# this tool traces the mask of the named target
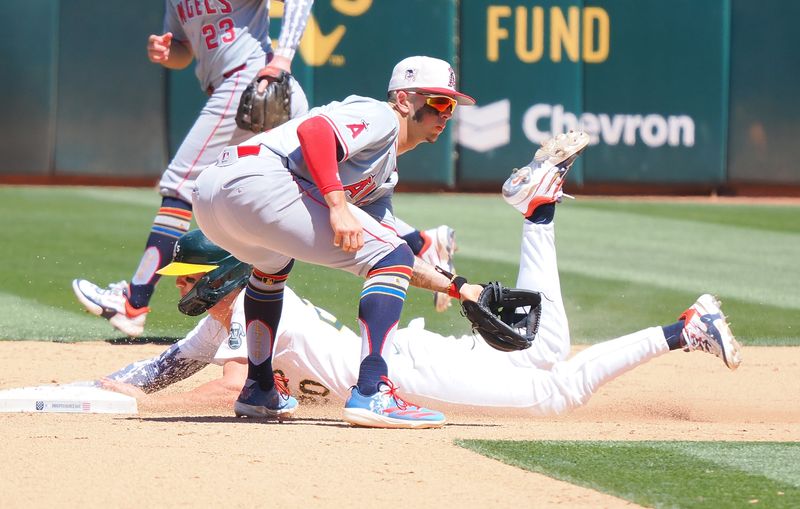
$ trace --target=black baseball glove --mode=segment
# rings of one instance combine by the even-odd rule
[[[539,292],[521,289],[504,288],[499,282],[489,282],[484,288],[476,302],[466,300],[462,302],[462,311],[464,315],[472,324],[473,331],[479,333],[489,345],[498,350],[508,352],[527,349],[532,345],[538,330],[541,313],[541,296]],[[529,312],[520,308],[530,306]]]
[[[242,93],[236,116],[236,123],[239,128],[257,133],[265,132],[284,123],[289,120],[291,108],[291,95],[290,74],[282,71],[277,77],[268,77],[264,76],[253,80]],[[258,93],[258,85],[260,81],[268,78],[269,83],[263,93]]]

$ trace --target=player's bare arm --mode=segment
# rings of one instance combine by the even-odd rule
[[[165,411],[206,409],[210,407],[227,408],[233,405],[243,386],[247,375],[247,364],[244,359],[231,359],[224,364],[222,377],[212,380],[186,392],[172,392],[168,393],[160,392],[148,394],[135,385],[106,378],[101,379],[100,383],[103,388],[124,394],[136,398],[139,411]]]
[[[148,39],[147,49],[148,57],[150,61],[171,69],[183,69],[191,64],[193,57],[193,53],[190,46],[185,42],[173,39],[173,34],[170,32],[160,35],[151,34]]]
[[[450,278],[439,272],[431,265],[419,258],[415,257],[414,265],[410,284],[416,287],[435,291],[447,294],[450,290],[451,282]],[[476,301],[483,288],[481,285],[465,283],[459,291],[461,300],[467,300]]]

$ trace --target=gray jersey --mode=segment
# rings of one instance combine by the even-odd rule
[[[216,87],[222,79],[223,74],[243,64],[253,55],[273,53],[269,36],[269,0],[165,0],[164,32],[172,32],[175,40],[186,42],[191,46],[196,62],[196,75],[205,91],[209,86]],[[291,60],[302,36],[313,0],[286,0],[279,44],[279,53]]]
[[[399,122],[396,114],[386,102],[360,96],[352,95],[340,102],[336,101],[313,109],[305,116],[292,120],[277,128],[248,140],[245,145],[262,144],[286,160],[288,168],[299,177],[314,182],[302,156],[297,131],[299,124],[313,116],[319,116],[325,119],[332,128],[343,151],[342,157],[338,164],[339,175],[349,202],[360,206],[372,203],[391,192],[397,182],[397,145],[399,130]]]

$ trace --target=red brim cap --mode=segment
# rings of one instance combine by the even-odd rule
[[[474,98],[460,92],[447,88],[438,88],[424,87],[414,89],[414,90],[427,93],[452,97],[461,105],[474,105],[476,102]]]

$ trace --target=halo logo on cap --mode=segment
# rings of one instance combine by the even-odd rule
[[[449,63],[440,59],[423,56],[413,56],[404,59],[396,64],[392,72],[388,87],[388,91],[407,89],[424,92],[435,95],[445,95],[456,99],[459,104],[468,105],[475,104],[475,99],[461,92],[456,89],[456,73]]]

